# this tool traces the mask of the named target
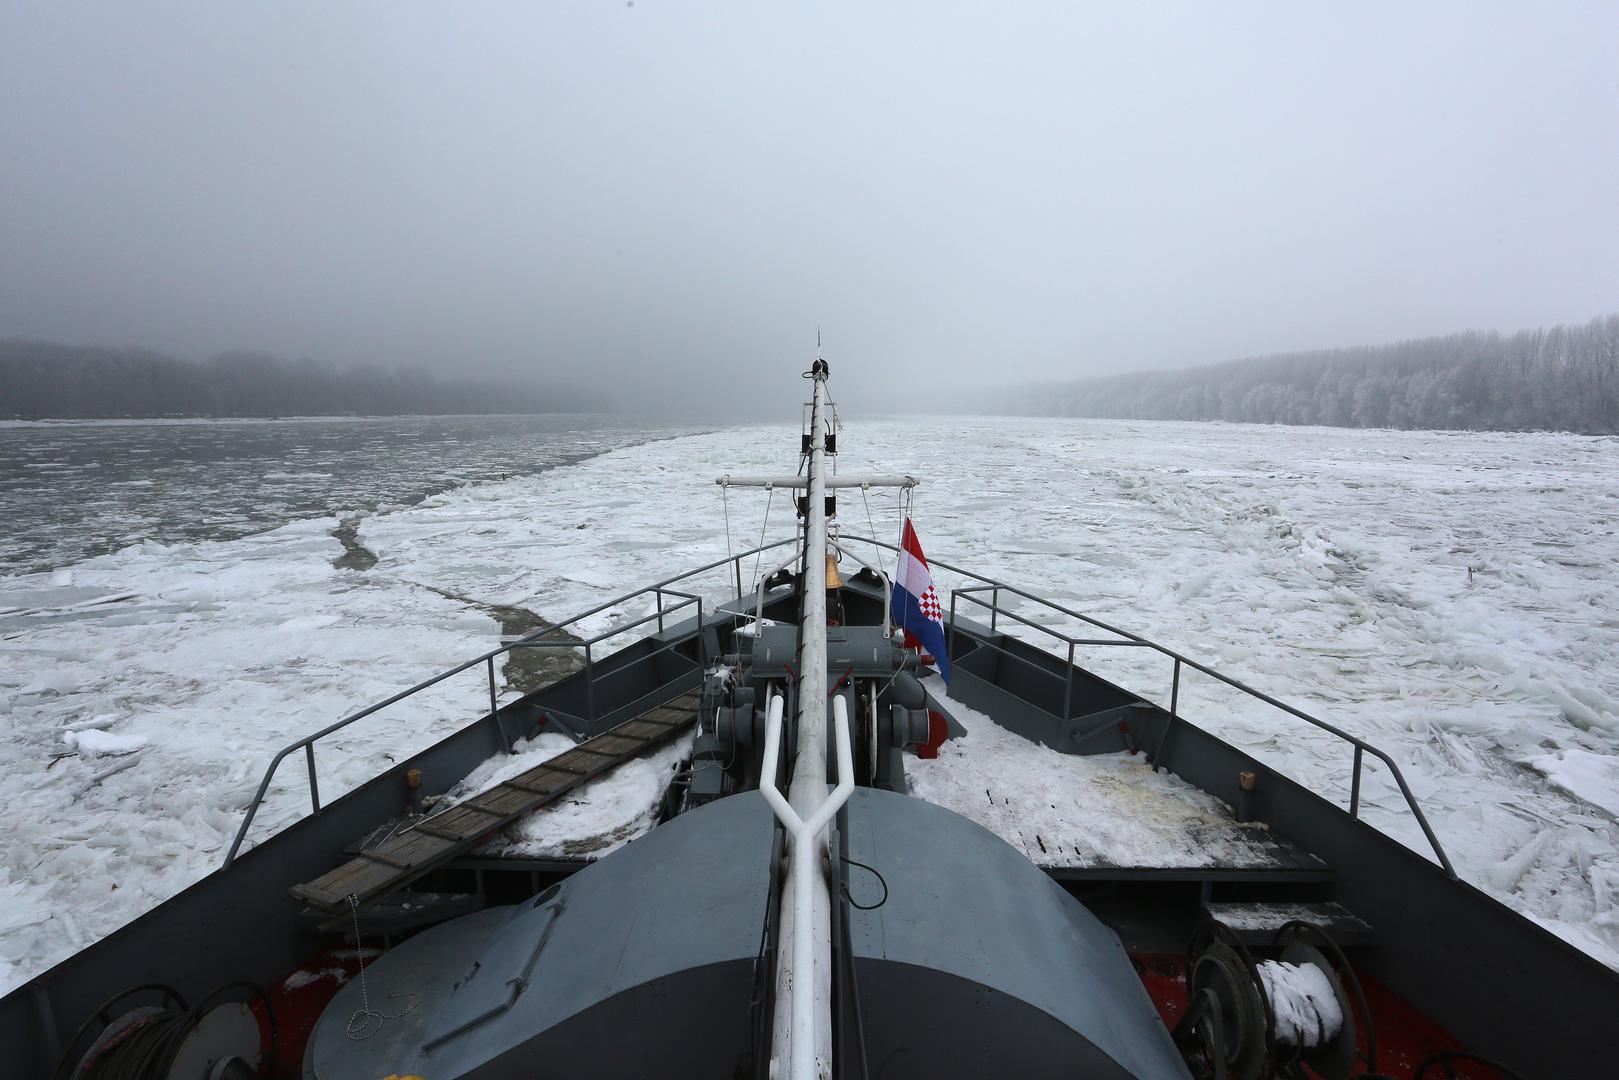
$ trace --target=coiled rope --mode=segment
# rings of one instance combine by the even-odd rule
[[[82,1080],[162,1080],[168,1076],[184,1043],[221,995],[242,988],[263,1004],[269,1030],[268,1049],[263,1069],[273,1070],[278,1032],[273,1006],[261,986],[239,980],[221,985],[201,998],[195,1007],[188,1009],[179,994],[171,988],[153,983],[129,989],[109,1000],[75,1034],[53,1076],[62,1077],[75,1046],[96,1018],[108,1024],[110,1009],[115,1003],[140,991],[157,990],[179,1007],[162,1009],[132,1022],[96,1051],[93,1060],[81,1061],[78,1076]]]

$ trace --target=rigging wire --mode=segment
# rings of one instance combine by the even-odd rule
[[[731,561],[733,550],[729,519],[728,502],[728,482],[721,485],[722,495],[722,505],[724,517],[727,555],[727,561]]]
[[[762,525],[758,549],[755,553],[755,565],[752,576],[752,584],[749,592],[757,591],[760,564],[771,507],[773,500],[774,487],[772,486],[767,489],[767,504]]]
[[[862,498],[868,522],[868,529],[873,540],[877,540],[877,535],[868,495],[868,485],[862,484],[861,489]],[[881,571],[892,580],[892,575],[888,572],[885,560],[885,549],[877,545],[874,551]]]

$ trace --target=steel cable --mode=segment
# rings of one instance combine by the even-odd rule
[[[273,1007],[263,989],[253,983],[238,981],[221,985],[202,997],[195,1007],[187,1008],[179,994],[168,987],[152,984],[134,988],[112,998],[76,1033],[54,1075],[60,1077],[74,1046],[97,1017],[109,1024],[107,1013],[116,1002],[140,990],[157,989],[178,1005],[138,1019],[112,1037],[95,1054],[93,1061],[80,1061],[77,1076],[82,1080],[165,1080],[188,1037],[209,1013],[216,998],[231,990],[246,989],[263,1004],[268,1028],[268,1052],[263,1055],[263,1069],[274,1069],[278,1029]]]

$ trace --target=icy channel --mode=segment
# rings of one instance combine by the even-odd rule
[[[1546,434],[1467,434],[1132,422],[937,418],[848,420],[840,437],[841,469],[918,473],[916,524],[929,554],[1017,584],[1187,652],[1373,741],[1400,762],[1461,875],[1591,953],[1619,966],[1619,871],[1614,786],[1619,777],[1619,574],[1619,441]],[[7,719],[0,812],[17,825],[0,839],[0,989],[8,988],[112,930],[216,867],[270,756],[289,740],[494,644],[500,625],[475,604],[521,606],[553,619],[727,552],[727,504],[732,548],[787,535],[792,514],[785,496],[732,492],[725,503],[711,480],[722,472],[781,472],[798,447],[793,425],[735,429],[628,448],[535,476],[467,485],[358,522],[358,540],[379,557],[370,570],[336,569],[335,518],[310,518],[235,540],[131,547],[47,573],[0,579],[1,712]],[[1184,713],[1331,798],[1347,800],[1350,754],[1337,740],[1261,704],[1190,678],[1181,690]],[[481,690],[472,676],[359,724],[320,745],[322,796],[327,799],[478,715]],[[1100,648],[1077,659],[1159,701],[1168,694],[1168,662],[1134,650]],[[1374,768],[1364,788],[1368,820],[1419,851],[1425,843],[1387,775]],[[302,769],[281,772],[250,840],[260,840],[309,810]],[[896,535],[896,507],[889,498],[846,491],[839,501],[844,531]],[[76,731],[107,732],[88,741],[119,750],[85,755],[63,737]],[[642,600],[590,620],[592,630],[650,610]],[[728,587],[728,570],[694,583],[712,599]]]

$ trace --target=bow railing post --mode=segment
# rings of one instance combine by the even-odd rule
[[[1354,748],[1350,808],[1351,817],[1358,817],[1360,798],[1363,756],[1363,748],[1358,745]]]
[[[959,655],[959,630],[957,620],[956,605],[959,589],[952,589],[950,593],[950,632],[948,650],[952,663]]]
[[[314,753],[313,741],[305,744],[306,760],[308,775],[312,812],[319,813],[321,809],[318,787],[318,781]]]
[[[498,710],[496,682],[493,655],[487,659],[489,708],[490,714],[494,715]]]
[[[1168,715],[1163,732],[1152,755],[1151,764],[1154,769],[1165,768],[1164,755],[1168,748],[1172,731],[1178,720],[1178,698],[1182,664],[1179,657],[1175,657],[1173,661],[1170,701]]]
[[[1065,723],[1070,718],[1073,686],[1074,661],[1075,657],[1075,644],[1071,640],[1068,645],[1065,675],[1065,683],[1062,718]]]
[[[594,665],[591,645],[588,641],[585,645],[586,677],[587,718],[590,723],[594,724],[596,718],[595,701],[595,684]]]

